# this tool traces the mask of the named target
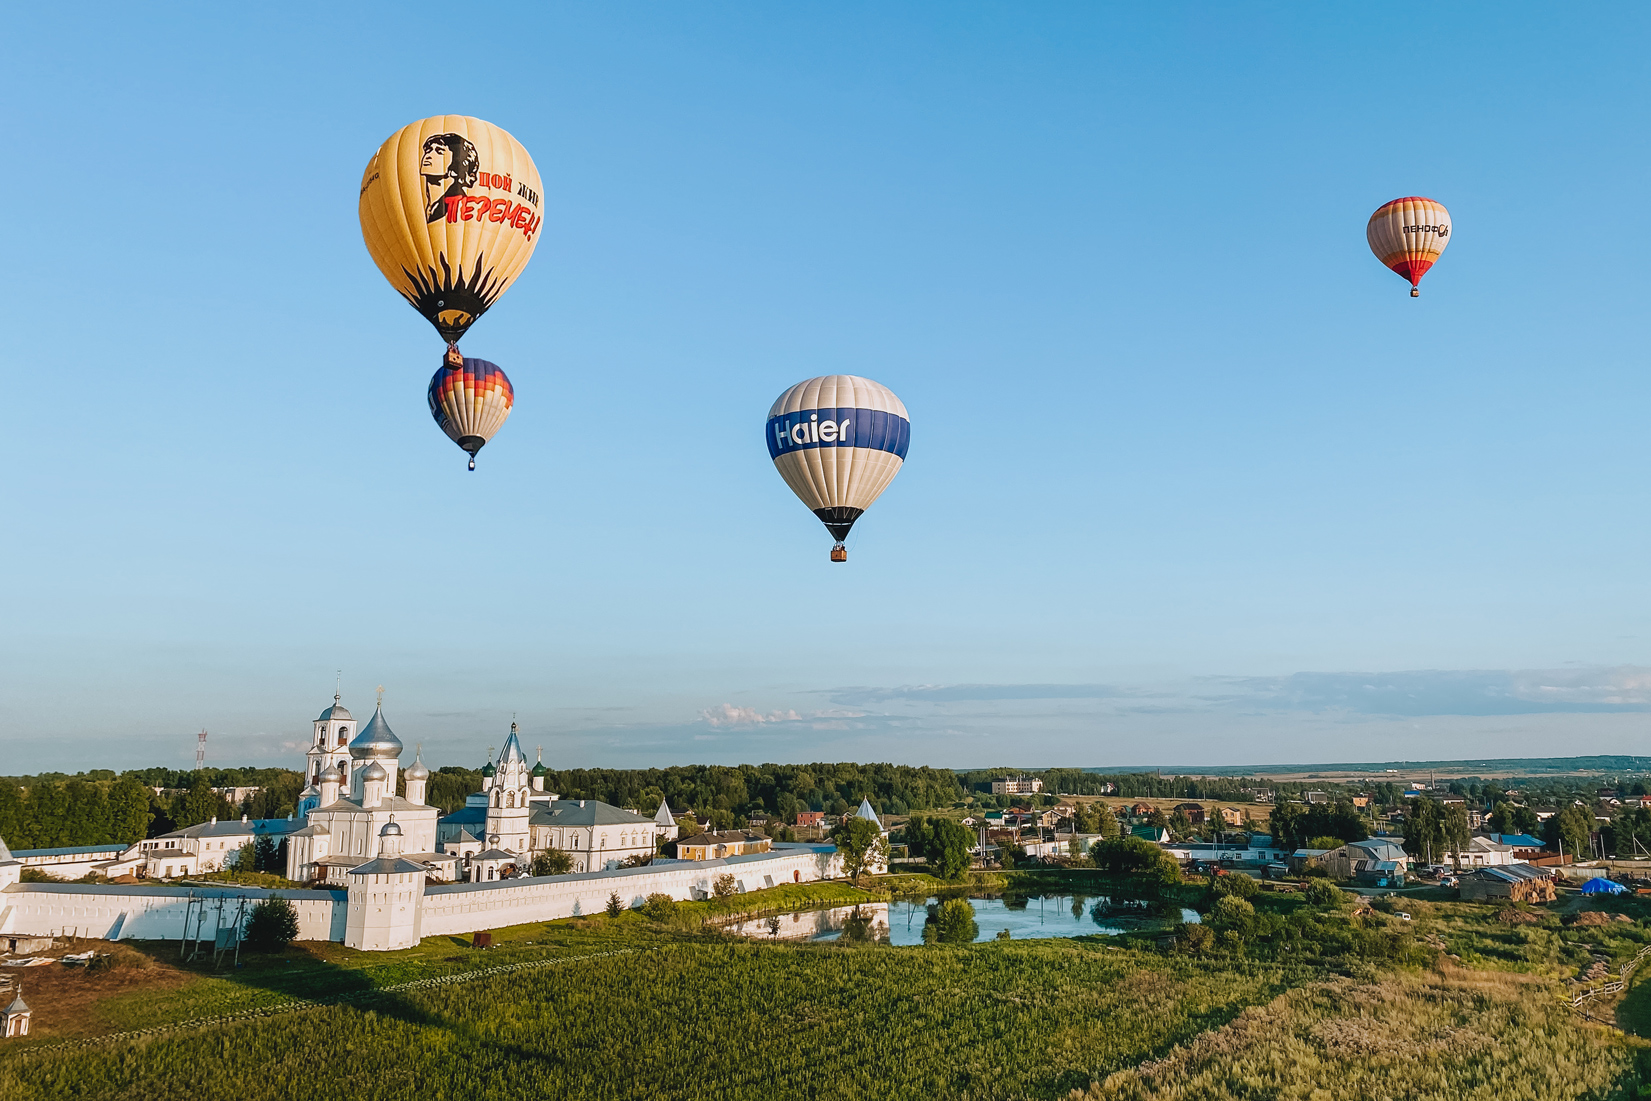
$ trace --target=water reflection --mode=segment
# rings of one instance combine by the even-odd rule
[[[1150,901],[1109,896],[1008,894],[996,897],[929,897],[798,912],[737,923],[726,927],[731,932],[759,939],[831,941],[902,946],[930,943],[961,943],[999,939],[1005,930],[1011,940],[1122,934],[1127,931],[1168,927],[1177,921],[1197,921],[1196,913]]]

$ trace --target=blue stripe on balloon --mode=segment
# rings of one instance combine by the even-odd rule
[[[884,411],[853,407],[809,409],[772,417],[767,421],[767,444],[772,459],[794,451],[823,447],[859,447],[890,452],[904,459],[909,444],[910,428],[908,419]],[[828,421],[836,425],[836,430],[823,433],[836,437],[828,441],[820,439],[820,425]]]

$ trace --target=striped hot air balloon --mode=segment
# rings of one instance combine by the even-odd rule
[[[849,375],[829,375],[803,381],[786,390],[771,407],[766,427],[768,449],[778,471],[797,496],[818,516],[836,540],[831,552],[832,562],[847,561],[844,540],[860,515],[873,504],[901,469],[909,445],[910,427],[906,406],[888,388],[870,379]]]
[[[1427,198],[1413,196],[1396,199],[1383,205],[1372,214],[1367,225],[1367,240],[1373,252],[1382,263],[1411,283],[1411,297],[1419,297],[1419,283],[1422,277],[1437,261],[1449,242],[1451,230],[1450,216],[1442,204]]]
[[[514,397],[512,384],[500,367],[485,360],[448,356],[432,378],[428,390],[428,398],[431,415],[447,436],[470,455],[469,470],[475,470],[475,456],[502,426],[512,409]]]

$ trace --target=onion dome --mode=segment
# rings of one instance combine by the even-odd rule
[[[349,744],[349,753],[353,759],[380,758],[392,759],[398,758],[403,750],[403,744],[390,728],[382,715],[382,709],[380,704],[367,724]]]
[[[341,697],[335,693],[333,705],[323,710],[316,721],[321,722],[336,720],[352,720],[352,714],[340,704]]]
[[[377,760],[373,760],[365,769],[362,775],[363,781],[387,781],[389,774]]]
[[[430,773],[427,767],[423,765],[420,757],[416,761],[403,772],[405,778],[412,781],[425,780],[429,778]]]
[[[402,829],[392,818],[379,832],[379,837],[385,837],[394,836],[398,837],[402,835]]]
[[[493,763],[490,760],[481,771],[481,776],[485,778],[491,778],[495,776],[497,771]]]
[[[530,772],[533,777],[542,777],[548,775],[549,771],[541,761],[534,765]]]

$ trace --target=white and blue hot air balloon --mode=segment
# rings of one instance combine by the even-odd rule
[[[909,443],[910,425],[906,408],[892,390],[870,379],[851,375],[831,375],[804,380],[785,391],[773,404],[767,420],[767,445],[776,468],[793,491],[825,525],[836,541],[831,551],[832,562],[847,561],[844,540],[860,515],[876,501],[902,467]]]

